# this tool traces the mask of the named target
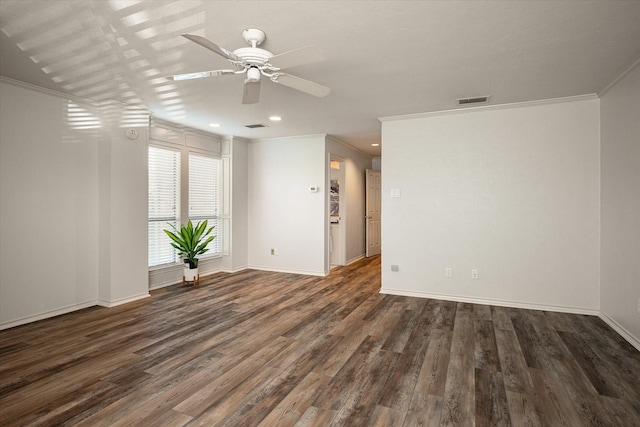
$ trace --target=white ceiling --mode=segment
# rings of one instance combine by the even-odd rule
[[[640,57],[640,1],[221,1],[199,0],[164,1],[118,0],[0,0],[0,75],[101,103],[116,101],[144,107],[159,118],[222,134],[232,134],[249,139],[327,133],[375,157],[381,150],[370,145],[381,140],[379,117],[445,110],[457,108],[456,98],[489,95],[491,105],[597,93]],[[260,103],[252,105],[241,104],[243,76],[227,76],[178,82],[168,81],[166,75],[230,67],[225,59],[179,36],[184,33],[200,33],[228,50],[246,46],[240,32],[247,27],[265,30],[267,38],[262,47],[276,54],[313,44],[326,52],[327,61],[291,68],[287,72],[332,88],[326,98],[317,98],[268,81],[263,82]],[[268,128],[248,129],[244,125],[264,123]],[[278,124],[267,120],[271,114],[284,117]],[[222,126],[214,130],[207,125],[215,121]]]

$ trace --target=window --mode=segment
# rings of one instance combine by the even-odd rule
[[[204,256],[220,253],[220,239],[221,235],[220,230],[219,212],[220,202],[220,179],[221,163],[220,159],[202,154],[190,152],[189,155],[189,193],[188,197],[189,205],[189,219],[195,224],[204,220],[208,220],[208,227],[215,226],[213,234],[217,236],[213,241],[208,244],[209,251]]]
[[[148,185],[149,189],[148,224],[148,266],[155,266],[177,262],[177,254],[175,249],[171,246],[169,237],[164,233],[163,229],[170,228],[169,223],[177,227],[179,223],[180,194],[179,190],[180,170],[180,151],[150,146],[148,158]]]
[[[222,161],[217,157],[192,151],[185,147],[149,146],[149,163],[148,256],[148,267],[154,267],[179,262],[177,251],[171,245],[171,240],[163,231],[173,225],[178,229],[181,223],[190,220],[195,224],[204,220],[208,220],[208,227],[215,226],[212,235],[218,236],[208,245],[209,251],[202,257],[221,254],[222,221],[220,217],[222,195],[221,184]],[[181,191],[180,183],[187,184]],[[188,215],[180,214],[187,211]]]

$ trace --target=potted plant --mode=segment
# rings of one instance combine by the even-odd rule
[[[173,224],[168,224],[172,227],[173,231],[167,229],[163,230],[172,240],[171,245],[177,250],[184,261],[184,270],[183,281],[193,281],[195,285],[199,277],[198,270],[198,256],[204,254],[209,250],[206,246],[216,237],[215,235],[209,236],[215,227],[214,225],[207,230],[208,221],[205,220],[194,226],[190,220],[187,225],[182,224],[179,231]]]

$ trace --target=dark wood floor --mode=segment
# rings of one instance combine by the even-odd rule
[[[597,317],[515,309],[380,294],[380,259],[374,258],[335,270],[326,278],[255,271],[210,276],[196,289],[175,286],[152,292],[151,298],[113,308],[92,308],[0,332],[0,425],[173,426],[187,425],[266,426],[436,426],[440,425],[477,426],[588,426],[640,426],[640,354]]]

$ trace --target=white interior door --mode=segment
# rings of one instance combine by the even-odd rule
[[[366,256],[368,257],[380,254],[381,250],[381,172],[368,169],[366,171],[366,229]]]

